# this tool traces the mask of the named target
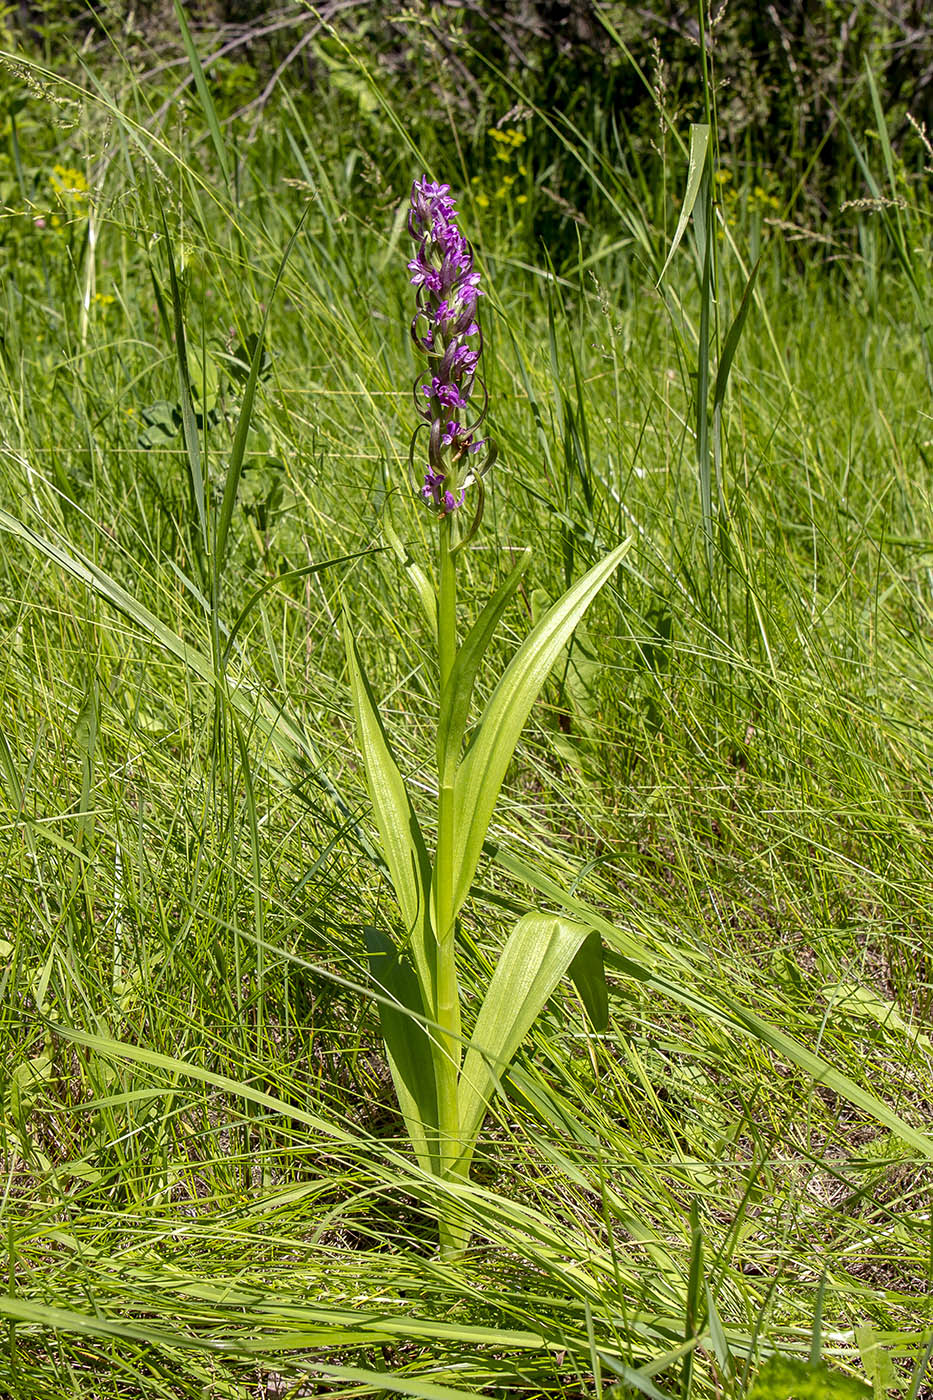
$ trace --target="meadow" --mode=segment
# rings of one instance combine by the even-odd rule
[[[0,1395],[18,1399],[339,1395],[558,1397],[929,1397],[933,1346],[931,822],[933,571],[930,147],[918,126],[892,120],[870,69],[861,87],[873,124],[848,127],[849,156],[828,203],[720,143],[712,78],[705,111],[656,123],[656,143],[635,146],[612,113],[592,120],[550,109],[464,48],[458,60],[482,77],[484,99],[466,116],[430,43],[412,44],[414,75],[380,66],[361,37],[323,24],[313,37],[317,82],[222,55],[177,10],[164,42],[106,29],[82,51],[3,32],[0,274]],[[411,1153],[386,1064],[364,929],[399,937],[400,921],[358,754],[345,641],[352,634],[427,833],[434,808],[437,698],[430,624],[439,526],[408,480],[418,354],[411,337],[409,189],[423,172],[451,184],[481,272],[487,430],[498,442],[481,529],[459,554],[460,607],[469,622],[527,545],[534,553],[476,682],[483,701],[529,629],[569,586],[626,540],[629,549],[555,664],[512,760],[460,929],[461,1010],[469,1027],[513,920],[533,902],[599,931],[608,982],[609,1027],[596,1030],[573,984],[562,980],[501,1081],[458,1202],[472,1233],[465,1252],[437,1253],[437,1183]]]

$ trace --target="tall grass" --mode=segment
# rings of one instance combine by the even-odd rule
[[[896,155],[861,143],[873,206],[835,212],[824,243],[799,244],[737,166],[729,183],[707,166],[703,224],[691,217],[659,284],[688,177],[685,155],[635,167],[609,139],[539,111],[511,125],[583,172],[600,213],[558,257],[529,238],[546,168],[529,167],[525,206],[476,184],[455,124],[422,135],[390,81],[351,46],[333,84],[304,95],[284,75],[251,144],[204,77],[185,106],[114,60],[67,81],[31,62],[17,69],[2,288],[0,795],[0,1033],[3,1039],[0,1214],[7,1265],[1,1390],[15,1397],[284,1394],[303,1385],[362,1394],[742,1394],[772,1352],[920,1394],[931,1327],[929,831],[930,435],[925,361],[928,203],[913,183],[896,216],[880,201]],[[403,767],[429,797],[428,631],[407,574],[431,553],[430,523],[406,488],[412,356],[397,209],[422,165],[471,189],[485,281],[490,424],[501,446],[482,539],[462,561],[464,598],[534,544],[524,617],[498,647],[501,663],[545,604],[625,534],[635,536],[622,581],[579,631],[520,749],[476,889],[462,972],[468,995],[494,965],[507,913],[529,893],[597,920],[609,951],[611,1031],[599,1037],[563,993],[539,1022],[486,1129],[473,1186],[449,1187],[476,1227],[469,1258],[455,1267],[433,1257],[434,1192],[406,1152],[378,1042],[360,927],[395,925],[390,891],[372,845],[336,616],[351,605]],[[56,197],[48,180],[58,163],[80,180]]]

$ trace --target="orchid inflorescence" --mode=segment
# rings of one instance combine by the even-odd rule
[[[599,931],[563,912],[529,910],[512,928],[482,996],[471,1007],[463,1030],[457,956],[462,911],[470,898],[496,804],[520,734],[546,678],[567,648],[590,603],[615,572],[629,544],[624,541],[580,579],[549,609],[516,650],[475,721],[471,723],[475,686],[499,623],[521,586],[532,557],[531,547],[521,551],[462,639],[458,608],[457,555],[478,529],[483,510],[483,476],[495,459],[495,446],[477,435],[486,413],[486,389],[477,372],[483,343],[476,311],[480,290],[472,248],[459,230],[450,187],[421,178],[412,186],[407,226],[418,247],[408,266],[419,299],[411,335],[429,362],[413,388],[420,421],[409,448],[412,485],[438,520],[435,587],[419,565],[405,564],[436,642],[436,817],[425,829],[396,760],[351,628],[346,629],[346,651],[357,729],[380,850],[398,904],[399,936],[373,926],[364,929],[370,975],[378,991],[380,1024],[401,1113],[420,1171],[445,1185],[435,1199],[441,1254],[451,1260],[463,1254],[473,1229],[462,1195],[487,1110],[518,1048],[563,976],[573,980],[597,1031],[605,1029],[608,1013]],[[421,481],[414,469],[415,444],[422,427],[428,426],[428,465]],[[477,504],[465,531],[459,513],[472,486]]]
[[[429,181],[426,176],[413,183],[407,227],[419,246],[408,266],[419,306],[410,328],[414,342],[428,357],[428,370],[417,378],[414,388],[415,407],[421,420],[412,437],[409,460],[414,478],[414,449],[421,426],[428,426],[428,466],[419,489],[421,497],[441,519],[462,508],[468,486],[478,485],[478,498],[470,535],[476,530],[483,507],[482,476],[489,470],[497,453],[493,441],[476,437],[486,414],[486,389],[477,371],[482,348],[482,335],[477,317],[477,300],[482,294],[472,248],[456,224],[458,214],[448,185]],[[469,401],[478,388],[482,404],[477,411]],[[467,470],[466,461],[486,449],[481,466],[474,460]]]

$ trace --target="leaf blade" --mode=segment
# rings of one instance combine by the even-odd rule
[[[589,927],[555,914],[535,912],[524,915],[514,927],[498,961],[477,1018],[460,1077],[458,1095],[462,1149],[456,1169],[466,1174],[488,1102],[523,1039],[591,931]]]
[[[364,931],[371,978],[387,999],[380,999],[378,1007],[382,1034],[401,1112],[419,1165],[434,1176],[439,1174],[437,1139],[438,1113],[433,1060],[429,1034],[424,1024],[425,1012],[421,990],[415,972],[399,953],[387,934],[368,926]]]
[[[693,123],[690,128],[690,136],[687,184],[683,202],[671,246],[656,285],[660,285],[681,241],[699,193],[706,162],[706,156],[710,138],[710,126],[705,123]]]
[[[520,646],[490,698],[471,747],[458,768],[455,783],[455,823],[460,842],[459,861],[454,880],[454,913],[459,911],[469,891],[498,794],[524,724],[550,670],[593,599],[619,565],[631,542],[628,538],[582,577],[549,611]]]
[[[568,975],[573,983],[595,1030],[599,1032],[605,1031],[609,1024],[609,1008],[601,939],[597,930],[590,930],[568,967]]]
[[[442,765],[456,762],[468,719],[469,708],[477,673],[504,611],[517,589],[532,557],[532,549],[526,548],[519,557],[509,574],[483,608],[459,649],[441,700],[437,743],[438,757]]]
[[[363,759],[367,785],[384,857],[409,938],[427,1013],[432,1016],[436,1007],[436,971],[435,942],[430,933],[427,896],[430,888],[430,862],[422,833],[404,780],[395,760],[349,626],[344,624],[346,655],[351,682],[357,733]]]
[[[225,182],[229,190],[232,183],[232,174],[228,155],[212,98],[183,7],[179,0],[173,0],[174,9],[181,33],[192,76],[214,147],[218,157]]]

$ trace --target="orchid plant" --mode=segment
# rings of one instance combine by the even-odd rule
[[[420,570],[421,594],[437,643],[439,715],[436,734],[437,806],[433,856],[391,748],[354,641],[347,628],[347,656],[359,742],[383,856],[401,914],[405,936],[398,942],[372,928],[367,934],[371,975],[380,991],[381,1028],[400,1108],[417,1162],[425,1172],[447,1181],[465,1180],[489,1103],[519,1046],[562,977],[569,974],[596,1025],[604,1025],[608,1012],[599,933],[560,914],[532,910],[519,919],[505,944],[469,1035],[462,1031],[456,954],[459,918],[468,899],[497,799],[518,739],[541,688],[590,604],[618,566],[628,545],[624,542],[574,584],[529,633],[504,671],[478,720],[468,734],[474,683],[500,619],[522,580],[533,553],[527,548],[461,639],[458,632],[457,557],[482,522],[485,476],[496,458],[495,444],[479,437],[488,402],[479,366],[483,345],[477,309],[481,291],[473,250],[461,232],[450,187],[424,178],[412,186],[408,225],[416,249],[408,267],[418,303],[410,332],[428,364],[413,386],[419,421],[408,454],[414,488],[438,522],[437,587],[433,590]],[[441,1253],[450,1258],[464,1249],[470,1236],[451,1192],[439,1194],[438,1216]],[[427,465],[415,468],[416,450],[426,431]]]

